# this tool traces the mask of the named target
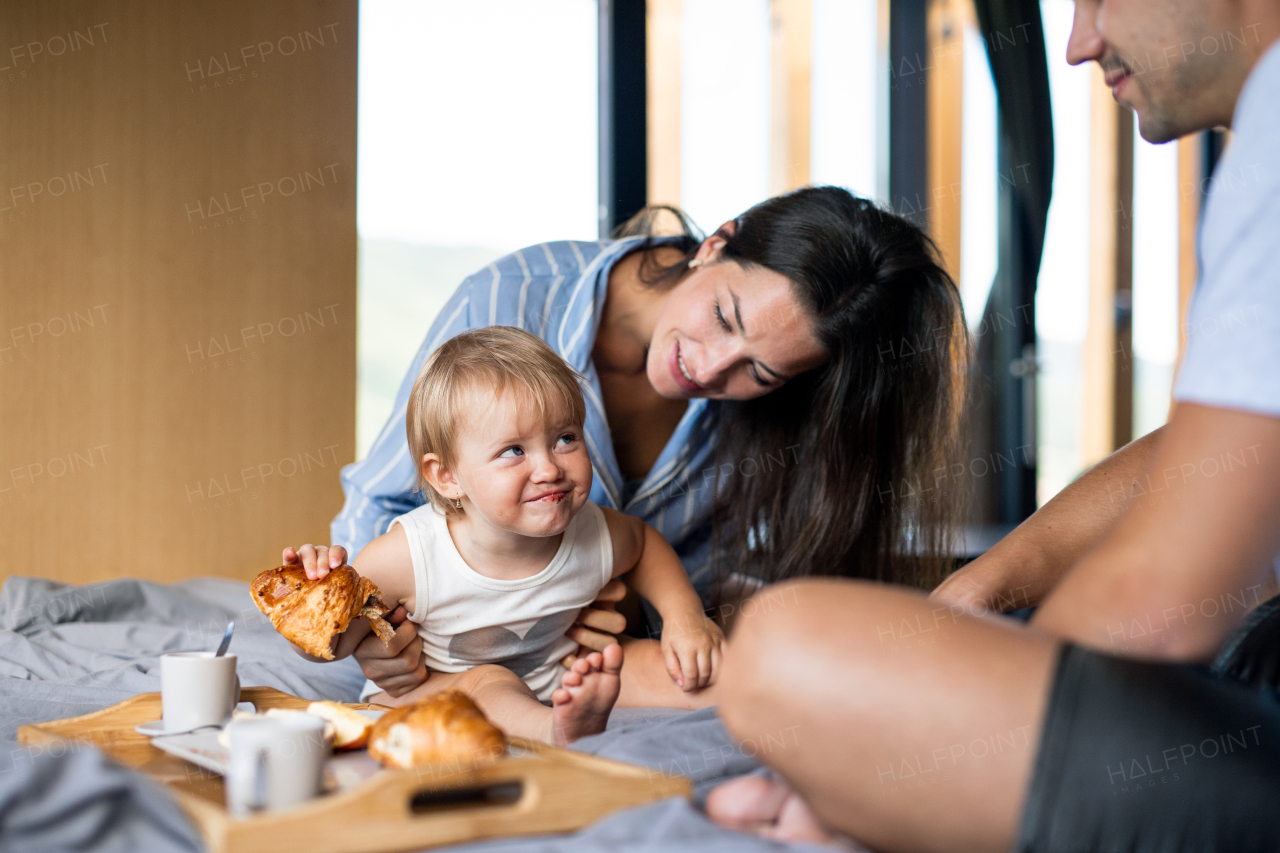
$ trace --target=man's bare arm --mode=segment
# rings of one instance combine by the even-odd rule
[[[1113,653],[1173,660],[1206,660],[1218,650],[1224,639],[1274,587],[1272,563],[1280,547],[1280,418],[1184,403],[1179,406],[1139,482],[1144,493],[1129,498],[1130,508],[1096,547],[1068,572],[1034,616],[1033,625],[1063,638]]]
[[[1089,469],[982,556],[953,574],[934,591],[932,599],[978,611],[1011,609],[1036,605],[1055,587],[1066,571],[1105,536],[1127,508],[1133,495],[1143,490],[1132,485],[1140,480],[1165,430],[1164,426],[1142,438],[1135,440]]]

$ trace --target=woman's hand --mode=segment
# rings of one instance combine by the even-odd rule
[[[303,566],[308,580],[319,580],[326,576],[331,569],[335,569],[345,564],[348,554],[342,546],[330,546],[306,544],[295,550],[292,546],[284,549],[283,560],[286,565],[298,565]]]
[[[407,619],[407,614],[404,606],[400,606],[383,617],[397,628],[393,638],[386,646],[372,632],[364,638],[353,653],[365,676],[393,698],[403,695],[427,680],[429,673],[422,659],[422,644],[417,633],[417,625]]]
[[[577,622],[565,635],[579,643],[579,648],[575,654],[568,655],[561,661],[565,668],[571,668],[579,656],[594,651],[603,652],[604,648],[618,641],[616,636],[626,628],[626,617],[616,611],[616,604],[626,596],[627,588],[620,579],[615,578],[603,587],[591,606],[583,610]]]

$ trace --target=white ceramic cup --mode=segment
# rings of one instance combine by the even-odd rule
[[[216,658],[213,652],[181,652],[162,655],[160,659],[162,704],[164,729],[171,732],[189,731],[200,727],[221,725],[227,721],[239,700],[240,684],[236,671],[236,656],[231,654]]]
[[[324,765],[330,751],[324,737],[324,719],[308,714],[295,714],[282,717],[236,720],[227,726],[230,753],[225,783],[228,810],[234,815],[244,816],[257,811],[287,808],[306,802],[319,794],[322,786]]]

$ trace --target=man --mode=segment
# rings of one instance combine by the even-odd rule
[[[1280,825],[1272,811],[1280,795],[1280,602],[1261,603],[1275,587],[1273,563],[1280,549],[1280,166],[1280,4],[1273,0],[1078,0],[1067,61],[1099,63],[1117,100],[1135,109],[1144,138],[1161,143],[1204,128],[1231,126],[1236,137],[1217,168],[1200,234],[1201,277],[1192,306],[1188,351],[1175,388],[1176,410],[1167,427],[1115,454],[1068,488],[988,554],[945,583],[929,601],[907,591],[856,581],[810,580],[770,588],[744,610],[732,638],[720,687],[722,715],[733,734],[787,781],[748,776],[714,791],[707,808],[719,822],[790,839],[825,840],[830,829],[883,851],[1235,851],[1280,849]],[[1029,626],[978,614],[1000,599],[1040,604]],[[1200,665],[1222,655],[1213,671]]]

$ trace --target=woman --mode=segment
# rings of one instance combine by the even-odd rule
[[[587,438],[595,474],[591,500],[640,517],[660,531],[675,548],[705,603],[713,604],[721,585],[735,573],[764,583],[806,575],[845,575],[931,587],[944,575],[960,495],[934,476],[954,456],[968,343],[956,286],[935,260],[932,244],[917,227],[840,188],[816,186],[766,200],[701,240],[683,214],[680,236],[652,237],[653,210],[636,217],[613,242],[544,244],[512,254],[464,281],[437,319],[402,383],[393,414],[366,459],[342,470],[346,505],[332,524],[335,566],[386,530],[393,518],[422,504],[404,434],[405,401],[424,360],[442,341],[467,328],[497,324],[516,325],[542,337],[586,378]],[[305,546],[290,561],[314,561],[317,552]]]

